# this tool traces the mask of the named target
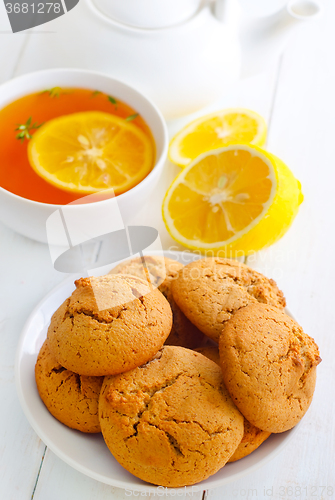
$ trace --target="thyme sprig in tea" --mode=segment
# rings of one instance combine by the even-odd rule
[[[134,113],[136,114],[133,114],[125,118],[126,121],[128,122],[132,121],[138,117],[139,115],[139,113]]]
[[[19,132],[16,136],[16,138],[22,142],[26,139],[29,140],[32,138],[31,131],[40,128],[43,124],[32,123],[32,117],[30,116],[24,124],[18,124],[17,128],[14,130]]]
[[[116,110],[117,108],[117,104],[118,106],[117,100],[113,97],[109,95],[108,96],[109,103],[110,101],[115,107]]]
[[[44,94],[48,93],[51,98],[59,98],[61,94],[62,95],[73,93],[70,91],[66,91],[61,88],[62,87],[57,86],[52,88],[44,90],[39,94]]]

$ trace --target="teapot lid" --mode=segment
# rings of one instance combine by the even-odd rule
[[[193,16],[199,8],[203,0],[92,0],[95,5],[101,12],[115,21],[134,27],[149,29],[163,28],[182,23]]]

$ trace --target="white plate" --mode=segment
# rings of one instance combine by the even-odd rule
[[[75,469],[92,478],[110,485],[131,490],[144,491],[157,491],[157,487],[140,480],[125,470],[113,457],[105,444],[101,434],[88,435],[69,428],[57,421],[47,410],[40,398],[35,384],[34,368],[39,350],[45,339],[52,314],[74,290],[74,280],[81,276],[71,276],[49,293],[36,307],[26,322],[20,339],[16,357],[15,373],[17,390],[21,405],[28,420],[35,431],[47,446],[60,458]],[[279,453],[292,437],[297,427],[284,433],[271,435],[258,449],[248,456],[236,462],[228,464],[214,475],[196,485],[197,490],[215,488],[236,480],[262,466]],[[163,252],[166,256],[180,261],[185,264],[200,257],[187,252]],[[188,487],[184,490],[196,491],[194,487]]]

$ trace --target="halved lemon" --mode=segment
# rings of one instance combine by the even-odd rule
[[[183,246],[203,252],[210,251],[229,257],[250,254],[272,244],[284,235],[295,217],[303,197],[300,183],[285,164],[277,157],[257,147],[248,145],[232,145],[201,155],[178,175],[169,188],[164,199],[162,209],[164,222],[171,236]]]
[[[179,131],[171,141],[169,149],[169,157],[170,161],[182,167],[187,165],[202,153],[234,143],[243,144],[252,144],[260,146],[264,146],[266,139],[267,129],[265,121],[262,117],[253,111],[240,108],[234,108],[224,110],[198,118]]]
[[[153,169],[154,157],[154,148],[149,137],[137,126],[119,117],[103,112],[89,111],[62,116],[51,120],[47,122],[35,132],[28,146],[28,155],[31,166],[45,180],[61,189],[82,194],[89,194],[112,188],[116,195],[129,190],[141,181]]]

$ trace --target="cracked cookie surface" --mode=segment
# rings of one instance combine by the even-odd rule
[[[243,418],[232,401],[224,385],[220,368],[215,363],[196,352],[176,346],[164,346],[150,362],[127,373],[105,378],[99,401],[99,413],[101,428],[106,444],[118,462],[130,472],[145,481],[161,486],[178,487],[194,484],[212,475],[225,465],[236,449],[243,436]]]
[[[259,447],[271,434],[270,432],[264,431],[258,428],[251,424],[248,420],[244,418],[244,432],[243,437],[241,442],[232,456],[228,461],[230,463],[238,460],[243,458],[251,453]],[[213,361],[220,366],[220,359],[219,350],[217,346],[208,345],[197,349],[196,350]]]
[[[264,303],[284,308],[286,304],[283,293],[279,290],[275,282],[236,260],[213,257],[198,260],[187,265],[180,271],[177,279],[173,281],[171,288],[174,299],[183,312],[197,328],[214,341],[218,342],[225,322],[239,309],[251,303]]]
[[[179,270],[185,266],[175,260],[159,256],[145,256],[142,258],[135,258],[121,263],[110,271],[110,274],[128,274],[139,277],[148,281],[158,288],[166,298],[171,306],[173,317],[173,322],[171,331],[165,343],[167,345],[176,345],[192,349],[198,346],[202,343],[204,337],[202,332],[186,317],[176,303],[171,292],[171,285],[173,281],[178,275]]]
[[[316,367],[321,360],[318,348],[313,339],[307,335],[295,321],[277,308],[263,304],[252,304],[238,311],[225,325],[219,344],[221,366],[225,384],[234,401],[247,420],[262,430],[275,433],[283,432],[295,426],[305,414],[312,400],[316,381]]]
[[[98,412],[99,397],[103,379],[103,377],[93,377],[81,376],[71,371],[67,370],[59,364],[51,354],[46,340],[40,349],[35,368],[35,377],[38,391],[42,400],[49,411],[55,418],[67,426],[85,433],[96,433],[100,432],[100,426]]]
[[[72,294],[59,308],[52,317],[48,332],[48,339],[50,351],[61,365],[76,373],[89,376],[100,376],[121,373],[141,365],[151,359],[163,345],[170,332],[172,323],[172,313],[169,304],[160,291],[149,286],[147,282],[129,275],[108,275],[95,278],[81,278],[75,282],[76,289]]]

